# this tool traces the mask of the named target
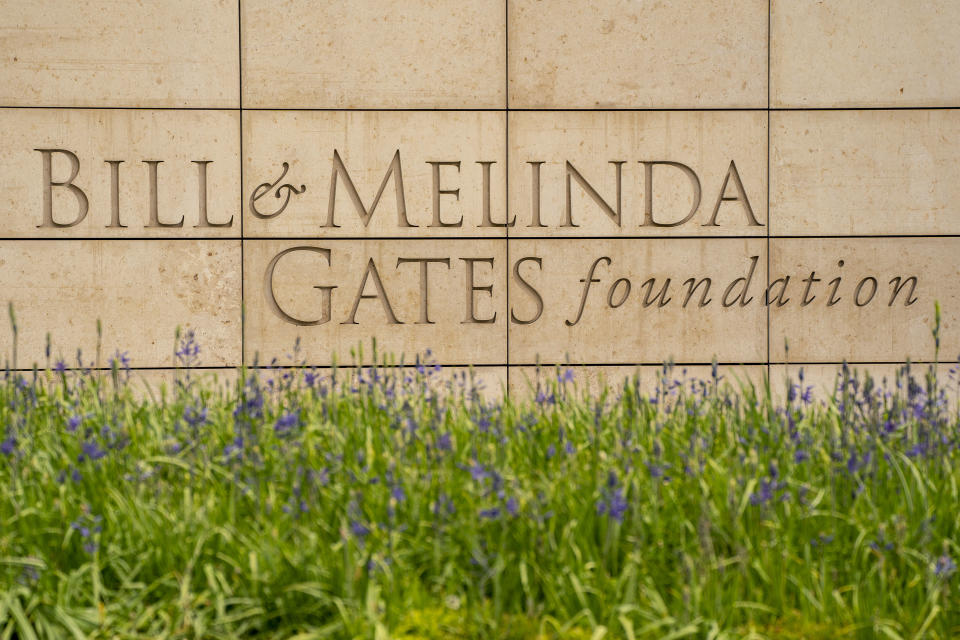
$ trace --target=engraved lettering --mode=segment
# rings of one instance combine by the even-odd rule
[[[702,226],[719,226],[716,221],[721,204],[725,202],[741,202],[748,220],[749,226],[763,226],[757,220],[754,214],[738,172],[733,160],[731,160],[728,170],[724,178],[717,201],[710,220]],[[726,196],[726,192],[728,183],[732,177],[737,196],[732,197]]]
[[[492,270],[494,263],[494,258],[461,258],[464,262],[466,266],[466,318],[461,324],[483,324],[494,323],[496,319],[496,311],[490,318],[477,318],[475,312],[475,292],[480,291],[484,291],[488,293],[492,300],[493,294],[493,284],[481,286],[475,285],[475,263],[484,263],[489,264]]]
[[[547,226],[542,224],[540,211],[541,197],[540,177],[541,173],[541,167],[545,161],[527,161],[531,166],[531,222],[529,227],[543,228]]]
[[[126,228],[126,225],[121,224],[120,217],[119,190],[119,165],[125,161],[121,160],[107,160],[106,163],[110,165],[111,181],[110,191],[111,197],[111,222],[106,228]]]
[[[460,189],[441,189],[440,184],[441,174],[440,167],[445,166],[456,167],[458,175],[460,170],[461,161],[427,161],[432,167],[433,189],[432,188],[433,205],[433,220],[432,227],[461,227],[463,220],[462,214],[456,222],[443,222],[441,218],[440,205],[440,199],[441,195],[451,195],[455,197],[455,200],[459,201]]]
[[[542,259],[538,257],[527,256],[516,261],[513,268],[513,274],[521,289],[527,292],[534,298],[537,310],[532,318],[525,320],[521,320],[516,316],[511,307],[511,319],[515,324],[526,325],[536,322],[541,316],[544,310],[544,304],[543,299],[539,292],[526,280],[522,276],[520,272],[520,266],[525,262],[535,262],[542,272]]]
[[[576,227],[580,226],[572,222],[572,177],[579,185],[617,225],[621,227],[622,175],[622,167],[625,161],[609,161],[615,168],[616,208],[611,207],[569,161],[565,161],[565,184],[566,190],[565,223],[560,226]]]
[[[688,286],[688,291],[681,307],[686,308],[690,299],[698,288],[703,284],[705,284],[705,288],[701,295],[698,307],[704,307],[712,301],[708,296],[712,281],[708,276],[697,281],[695,278],[690,278],[683,283]]]
[[[414,324],[436,324],[429,319],[428,314],[429,299],[428,294],[429,289],[428,270],[428,265],[434,263],[445,264],[449,270],[450,266],[450,258],[401,258],[397,259],[397,267],[403,264],[410,263],[420,263],[420,319]]]
[[[643,299],[643,307],[646,308],[657,302],[658,308],[661,308],[670,302],[672,298],[666,295],[672,279],[667,278],[664,284],[656,295],[651,298],[651,294],[655,285],[655,278],[650,278],[640,286],[646,288]]]
[[[340,324],[359,324],[356,320],[356,315],[361,301],[365,299],[378,299],[381,303],[383,309],[388,320],[388,324],[398,325],[403,323],[398,320],[391,306],[377,269],[373,259],[370,258],[364,273],[348,319]],[[364,294],[367,282],[371,275],[377,294]]]
[[[513,227],[515,223],[515,216],[508,221],[501,223],[492,221],[491,216],[491,199],[490,195],[491,191],[491,165],[496,163],[493,161],[476,161],[482,168],[482,219],[480,227]]]
[[[143,162],[148,165],[149,171],[149,223],[146,227],[178,228],[183,226],[184,217],[182,214],[179,221],[174,223],[167,223],[159,221],[158,198],[158,165],[164,161],[156,160],[144,160]]]
[[[615,280],[608,293],[608,305],[612,308],[619,308],[627,299],[631,290],[631,280],[622,277]],[[618,287],[622,284],[623,286],[623,292],[618,301],[614,302]]]
[[[840,297],[836,297],[836,293],[838,288],[841,281],[841,277],[837,277],[830,281],[829,285],[833,285],[832,286],[827,304],[828,307],[833,306],[838,303],[841,299]],[[844,266],[844,262],[842,259],[838,261],[838,267],[842,268]]]
[[[759,260],[759,256],[750,256],[751,264],[747,276],[734,279],[724,292],[721,302],[724,307],[729,307],[739,301],[741,307],[748,305],[753,299],[753,297],[747,297],[747,295],[755,270],[757,264]],[[728,300],[729,296],[737,285],[743,283],[743,288],[732,300]]]
[[[688,166],[682,163],[671,161],[639,161],[644,167],[644,186],[645,192],[644,221],[641,226],[668,227],[673,227],[681,225],[687,222],[696,214],[701,202],[701,185],[697,174]],[[693,188],[693,203],[689,212],[680,220],[673,222],[659,222],[655,220],[653,209],[653,169],[655,165],[671,166],[679,169],[688,177]]]
[[[273,279],[276,267],[281,258],[288,254],[299,251],[315,252],[323,256],[329,267],[331,262],[331,253],[329,249],[310,246],[297,246],[283,250],[273,257],[265,271],[264,288],[269,307],[278,316],[289,323],[300,326],[310,326],[321,325],[329,322],[332,316],[332,291],[337,286],[313,286],[322,292],[322,312],[321,317],[315,320],[305,320],[294,317],[282,309],[276,299]]]
[[[195,228],[214,227],[228,227],[232,226],[233,214],[227,222],[217,223],[211,223],[208,218],[207,199],[207,166],[213,161],[205,160],[194,160],[193,163],[197,164],[198,172],[198,188],[199,192],[198,199],[199,220]]]
[[[901,290],[904,287],[909,283],[910,287],[904,306],[910,306],[918,300],[914,295],[918,280],[916,276],[911,276],[901,281],[901,277],[898,276],[891,279],[889,282],[893,289],[888,305],[892,307]]]
[[[816,297],[815,295],[811,296],[809,295],[812,284],[816,282],[821,282],[822,280],[815,277],[815,271],[811,271],[810,276],[802,281],[806,284],[801,303],[801,306],[806,306],[813,302]]]
[[[33,149],[42,153],[43,189],[42,222],[37,228],[65,228],[74,226],[83,221],[87,214],[89,207],[89,203],[85,192],[73,183],[79,174],[80,166],[79,158],[73,152],[63,149]],[[76,215],[72,221],[64,223],[57,222],[53,215],[53,187],[64,187],[74,195],[77,201],[78,207]],[[54,180],[52,176],[52,158],[54,153],[65,155],[69,160],[71,168],[69,177],[61,181]]]
[[[392,175],[394,181],[396,203],[398,214],[398,226],[410,228],[418,226],[410,223],[407,218],[403,183],[400,151],[397,149],[369,209],[363,203],[338,151],[335,148],[332,161],[333,167],[330,184],[327,221],[323,226],[336,228],[340,227],[335,222],[335,208],[338,177],[342,177],[343,183],[363,225],[367,227]]]
[[[306,186],[301,184],[299,189],[288,183],[280,185],[280,183],[286,175],[289,169],[289,163],[283,162],[281,175],[273,182],[262,183],[256,186],[250,196],[248,203],[251,213],[256,217],[262,219],[269,219],[280,215],[286,208],[292,196],[303,194],[306,190]],[[278,209],[270,213],[259,211],[255,203],[272,191],[278,200],[282,198],[282,202]]]
[[[878,282],[876,278],[868,276],[860,281],[854,291],[854,301],[857,307],[861,307],[866,305],[872,300],[876,293],[878,285]],[[863,288],[868,282],[870,286],[870,291],[866,301],[862,302],[860,300],[860,295]]]
[[[770,305],[776,299],[776,306],[781,307],[789,302],[790,298],[784,298],[785,293],[790,280],[790,276],[785,276],[785,277],[777,279],[770,283],[765,293],[765,304]],[[781,285],[775,298],[771,298],[771,291],[779,282]]]
[[[583,292],[581,298],[579,309],[576,317],[573,321],[565,320],[566,326],[575,326],[582,318],[587,299],[588,294],[592,284],[601,282],[593,276],[599,263],[603,261],[608,267],[612,262],[611,257],[603,256],[595,259],[590,268],[587,276],[578,282],[584,284]]]

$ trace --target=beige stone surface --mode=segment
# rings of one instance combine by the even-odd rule
[[[960,112],[951,110],[885,110],[881,111],[803,111],[775,112],[771,114],[771,233],[778,235],[915,234],[960,234],[960,184],[955,168],[960,165]]]
[[[960,4],[952,0],[845,0],[841,2],[799,2],[795,0],[773,0],[771,19],[771,96],[774,107],[810,107],[957,106],[960,102],[960,85],[957,81],[957,69],[960,64],[960,40],[957,36],[957,25],[960,21]]]
[[[783,402],[787,395],[788,390],[792,385],[798,395],[809,390],[811,399],[815,402],[829,402],[837,391],[843,379],[842,364],[823,364],[819,365],[771,365],[772,392],[778,401]],[[872,379],[876,389],[882,392],[896,392],[897,378],[904,370],[905,364],[866,364],[853,363],[848,365],[849,377],[859,379],[858,392],[862,395],[863,386],[868,375]],[[916,382],[925,388],[927,374],[931,367],[935,369],[938,382],[949,400],[955,402],[960,398],[960,370],[955,362],[951,364],[932,365],[912,363],[909,368],[909,374],[913,376]],[[854,393],[852,385],[847,388],[848,393]],[[802,371],[804,381],[799,380]]]
[[[576,397],[586,393],[595,398],[605,389],[615,397],[621,392],[625,383],[632,384],[638,379],[640,391],[649,398],[676,398],[681,388],[689,394],[693,389],[702,394],[702,383],[712,385],[712,366],[700,366],[664,365],[616,366],[548,366],[539,367],[521,366],[511,367],[510,380],[510,392],[516,398],[536,397],[538,391],[549,393],[554,382]],[[758,389],[763,387],[766,365],[721,365],[717,367],[718,383],[722,389],[728,384],[734,389],[752,385]],[[573,373],[567,374],[568,369]]]
[[[244,112],[244,232],[246,237],[370,237],[385,236],[438,237],[480,236],[505,237],[505,224],[506,120],[504,112],[290,111]],[[333,198],[333,226],[330,219],[331,194]],[[354,202],[351,184],[361,203]],[[284,162],[290,167],[283,173]]]
[[[53,359],[62,357],[70,365],[76,365],[76,348],[82,348],[84,367],[96,362],[97,320],[102,320],[103,334],[100,360],[102,367],[116,351],[127,352],[133,366],[160,367],[173,365],[175,328],[193,329],[201,348],[197,365],[239,365],[240,357],[240,241],[220,240],[209,241],[41,240],[17,240],[0,242],[0,280],[3,284],[4,301],[13,303],[19,327],[17,366],[28,368],[35,362],[45,363],[46,333],[51,334]],[[6,321],[0,324],[0,351],[6,359],[14,347],[12,328]]]
[[[517,224],[509,231],[511,237],[645,235],[766,235],[767,162],[766,112],[741,112],[543,112],[512,112],[510,116],[510,212]],[[738,201],[720,201],[721,195]],[[653,165],[643,162],[680,163]],[[617,186],[618,171],[620,180],[619,200]]]
[[[344,3],[318,3],[305,0],[244,0],[242,4],[244,106],[262,108],[503,108],[505,104],[505,11],[503,0],[356,0]]]
[[[670,2],[627,0],[597,0],[577,3],[566,0],[509,0],[509,71],[510,107],[520,108],[650,107],[654,108],[767,107],[767,2],[763,0],[674,0]]]
[[[935,300],[942,305],[941,354],[943,359],[953,359],[960,351],[960,263],[957,259],[960,243],[956,238],[864,238],[856,239],[771,239],[771,279],[791,276],[784,297],[791,300],[780,308],[775,301],[770,308],[771,359],[778,362],[895,362],[907,359],[932,360],[934,356],[933,324]],[[805,283],[812,271],[819,282],[810,281],[809,303],[804,307]],[[911,276],[918,278],[913,298],[909,298]],[[829,306],[834,281],[837,277],[835,305]],[[895,299],[894,294],[897,276],[903,285]],[[873,282],[867,278],[874,278],[877,288],[872,298]],[[908,298],[916,301],[907,306]]]
[[[412,393],[425,388],[438,393],[452,393],[456,395],[470,397],[471,389],[477,389],[482,399],[488,401],[502,398],[506,387],[506,367],[443,367],[436,369],[431,366],[418,371],[415,367],[403,367],[382,369],[379,374],[393,376]],[[139,399],[172,399],[177,391],[177,380],[186,381],[187,370],[163,369],[131,371],[127,383]],[[239,373],[239,369],[190,369],[190,379],[208,390],[230,397],[235,396]],[[295,370],[289,368],[275,369],[247,369],[247,375],[257,375],[263,386],[290,374],[300,377],[300,384],[306,385],[302,374],[309,372],[317,377],[313,384],[330,387],[334,369],[326,367]],[[337,372],[337,378],[341,384],[355,385],[361,375],[367,381],[371,373],[366,369],[341,368]]]
[[[512,316],[525,324],[510,324],[511,363],[523,364],[563,362],[603,364],[661,363],[671,358],[680,362],[710,362],[714,355],[726,363],[759,363],[766,358],[766,310],[758,296],[762,296],[766,269],[766,239],[557,240],[509,240],[511,263],[518,266],[519,278],[511,266],[510,303]],[[754,298],[744,307],[738,298],[754,265],[746,298]],[[744,278],[726,297],[731,306],[723,306],[724,293],[737,278]],[[583,304],[586,281],[594,264],[593,280]],[[660,309],[660,293],[665,286],[667,301]],[[683,284],[695,277],[697,289],[689,296],[693,284]],[[654,284],[644,286],[652,277]]]
[[[143,400],[172,401],[179,391],[178,380],[184,385],[195,383],[206,391],[226,397],[235,397],[238,378],[238,369],[153,369],[149,370],[132,370],[125,383],[132,391],[135,397]]]
[[[46,0],[39,2],[4,0],[0,3],[0,106],[177,107],[239,108],[238,3],[234,0],[164,0],[160,3],[129,0]]]
[[[308,365],[329,365],[333,352],[339,352],[338,362],[351,363],[350,352],[361,347],[369,358],[372,337],[381,353],[391,353],[411,364],[417,355],[431,349],[437,362],[448,364],[504,364],[506,355],[506,243],[502,240],[454,241],[387,240],[259,241],[245,241],[246,362],[251,363],[257,353],[262,365],[276,358],[283,365],[299,336],[301,340],[301,356]],[[398,265],[398,260],[448,260],[450,264],[407,262]],[[423,274],[426,278],[426,308],[423,304]],[[271,289],[268,279],[270,263],[274,264]],[[300,247],[312,247],[321,251],[302,249],[279,254]],[[378,293],[378,277],[384,293]]]
[[[98,237],[240,237],[239,112],[224,111],[168,110],[4,109],[0,111],[0,127],[4,132],[0,148],[0,236],[32,238]],[[72,226],[53,227],[45,216],[46,179],[44,171],[45,157],[49,157],[51,183],[66,183],[77,168],[72,186],[51,186],[49,190],[51,218],[55,224]],[[151,221],[153,189],[150,160],[162,162],[156,166],[156,222]],[[202,205],[207,210],[204,224]],[[108,161],[123,161],[118,166]]]

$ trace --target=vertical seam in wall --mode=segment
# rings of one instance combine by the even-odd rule
[[[243,215],[243,194],[244,190],[243,179],[243,93],[242,60],[243,55],[242,42],[242,0],[237,0],[238,16],[238,94],[239,116],[239,174],[240,180],[238,201],[239,205],[238,213],[240,220],[240,296],[241,300],[240,315],[241,338],[240,343],[241,349],[240,367],[245,366],[245,317],[246,313],[245,300],[245,290],[244,273],[245,269]]]
[[[506,296],[505,323],[506,330],[505,339],[506,387],[505,392],[508,399],[510,394],[510,329],[511,325],[510,314],[510,269],[511,265],[509,235],[510,223],[509,160],[510,147],[509,120],[510,107],[509,102],[509,0],[505,0],[504,7],[505,60],[504,64],[505,74],[504,85],[505,93],[504,97],[505,139],[505,211],[504,215],[505,225],[505,292]]]
[[[771,262],[771,234],[772,218],[771,193],[771,96],[771,51],[772,29],[772,0],[768,0],[767,51],[767,99],[766,120],[767,156],[766,160],[767,172],[767,198],[766,261],[766,276],[765,303],[769,291],[771,276],[770,270]],[[766,303],[766,364],[768,381],[772,384],[771,375],[771,322],[770,305]]]

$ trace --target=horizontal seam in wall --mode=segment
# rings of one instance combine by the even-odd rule
[[[117,237],[79,236],[61,237],[0,237],[0,241],[18,242],[103,241],[297,241],[319,242],[348,241],[439,241],[454,240],[477,241],[501,241],[505,239],[513,241],[576,240],[582,241],[595,240],[603,241],[614,240],[767,240],[766,235],[666,235],[578,236],[568,235],[546,236],[447,236],[419,236],[263,236],[227,237],[219,236],[211,237],[205,236],[191,237],[177,236],[169,237],[159,236],[147,237],[141,236]],[[915,239],[960,238],[960,234],[853,234],[849,235],[770,235],[770,240],[860,239]]]
[[[430,108],[426,107],[401,107],[395,108],[357,107],[226,107],[102,106],[11,105],[0,105],[0,109],[47,110],[106,110],[129,111],[237,111],[254,112],[258,111],[329,112],[476,112],[507,113],[506,108],[483,107]],[[764,107],[619,107],[585,108],[563,107],[550,108],[544,107],[517,108],[511,107],[508,112],[568,112],[572,113],[611,112],[748,112],[764,113],[769,110]],[[840,111],[910,111],[959,110],[960,106],[846,106],[844,107],[771,107],[769,112]]]
[[[575,367],[621,368],[626,367],[660,367],[669,364],[675,367],[712,366],[714,362],[675,362],[669,363],[651,361],[635,363],[565,362],[535,362],[521,363],[511,362],[510,367],[534,368]],[[849,366],[894,365],[906,365],[908,361],[825,361],[789,362],[772,360],[768,363],[773,366],[841,366],[845,363]],[[232,371],[239,370],[241,366],[219,365],[175,368],[174,366],[134,366],[129,368],[130,372],[145,371]],[[334,369],[333,365],[279,365],[275,366],[261,365],[254,366],[248,365],[245,370]],[[453,363],[428,363],[427,368],[438,364],[443,368],[507,368],[505,363],[483,363],[475,364]],[[743,362],[731,362],[719,361],[715,364],[721,367],[758,367],[767,365],[767,361]],[[88,371],[107,372],[113,371],[110,367],[86,368],[67,367],[66,372]],[[948,361],[936,363],[930,360],[910,360],[910,365],[954,364]],[[415,368],[415,363],[388,365],[377,364],[376,368]],[[357,368],[354,364],[339,364],[337,369],[348,369]],[[24,372],[33,372],[34,368],[18,368],[11,371]],[[367,368],[375,365],[365,364],[361,368]],[[40,373],[46,369],[37,369]]]

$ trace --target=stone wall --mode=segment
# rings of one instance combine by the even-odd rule
[[[934,301],[943,308],[941,361],[960,354],[960,4],[951,0],[669,0],[354,0],[347,2],[236,0],[5,0],[0,6],[0,284],[18,317],[17,367],[62,360],[71,367],[105,364],[114,351],[128,351],[134,367],[160,372],[175,365],[175,327],[193,328],[202,350],[193,365],[211,369],[270,364],[351,362],[350,350],[376,336],[378,349],[411,359],[428,348],[443,366],[475,366],[493,387],[522,388],[536,363],[585,365],[590,379],[672,359],[698,374],[716,357],[726,371],[750,378],[783,374],[786,362],[823,371],[844,360],[885,371],[902,360],[932,361]],[[0,350],[12,359],[13,331],[0,327]]]

